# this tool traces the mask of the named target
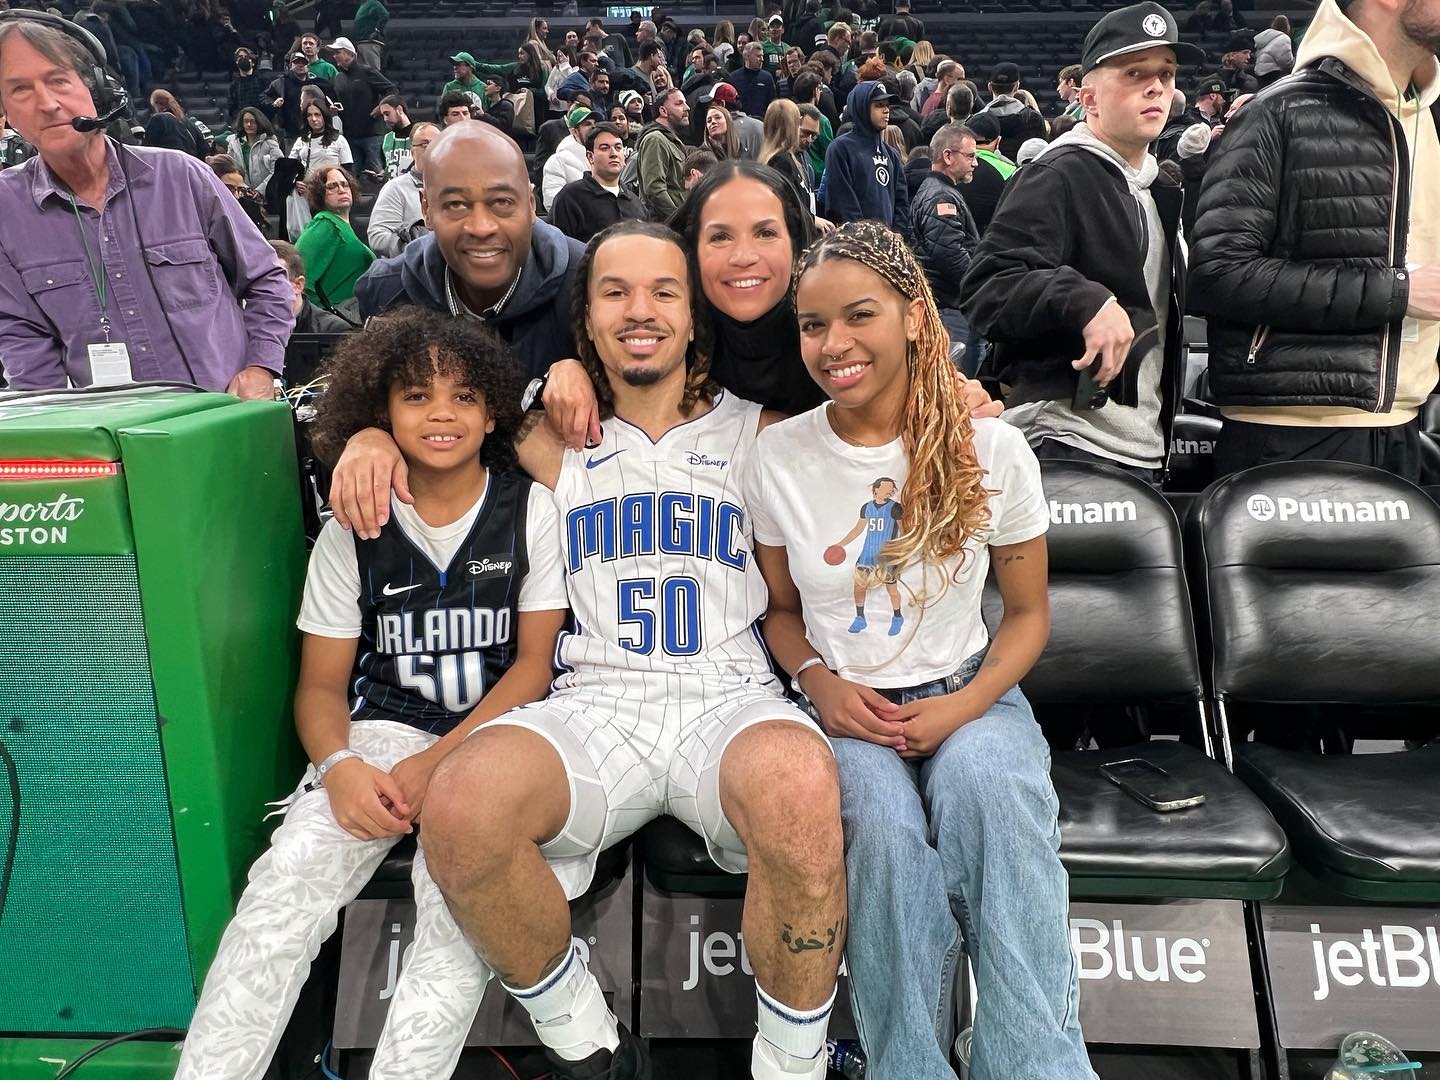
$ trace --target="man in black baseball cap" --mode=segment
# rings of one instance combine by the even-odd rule
[[[1013,161],[1024,142],[1031,138],[1045,138],[1047,133],[1046,124],[1040,113],[1014,96],[1020,85],[1019,67],[1013,62],[1002,62],[993,67],[988,83],[992,98],[976,115],[984,114],[992,116],[999,122],[1001,130],[1000,152]]]
[[[1229,89],[1223,79],[1218,76],[1212,75],[1204,77],[1196,88],[1195,95],[1194,108],[1201,118],[1212,127],[1223,123],[1228,103]]]
[[[1148,1],[1105,14],[1088,34],[1082,49],[1080,99],[1086,117],[1010,179],[961,288],[962,312],[994,348],[996,370],[1011,387],[1006,414],[1041,458],[1101,461],[1157,484],[1164,467],[1170,426],[1181,389],[1185,269],[1180,237],[1181,189],[1162,175],[1149,149],[1168,122],[1178,66],[1204,59],[1201,49],[1179,41],[1175,19],[1160,5]],[[1050,1073],[1038,1064],[1025,1075]]]
[[[1087,35],[1083,44],[1081,61],[1082,77],[1103,63],[1118,57],[1141,53],[1163,46],[1168,47],[1177,63],[1187,65],[1205,63],[1206,57],[1204,50],[1195,45],[1179,41],[1178,27],[1172,15],[1158,3],[1144,2],[1110,12],[1101,18]]]

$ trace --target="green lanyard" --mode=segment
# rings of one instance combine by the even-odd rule
[[[88,237],[75,200],[72,194],[70,200],[78,228],[79,227],[85,254],[87,267],[97,294],[101,314],[100,324],[108,345],[110,338],[110,322],[108,318],[106,280],[103,265],[91,253],[88,243]]]

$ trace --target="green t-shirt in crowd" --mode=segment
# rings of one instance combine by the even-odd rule
[[[336,66],[322,59],[316,58],[309,66],[309,73],[318,78],[333,81],[338,72]]]

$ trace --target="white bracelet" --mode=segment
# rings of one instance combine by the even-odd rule
[[[817,655],[806,660],[800,664],[791,676],[791,683],[803,693],[803,690],[800,685],[800,677],[803,672],[808,669],[815,666],[824,666],[825,662],[823,658]]]
[[[323,787],[325,777],[330,770],[341,761],[354,758],[364,761],[362,754],[352,749],[346,748],[334,752],[316,767],[315,782]]]

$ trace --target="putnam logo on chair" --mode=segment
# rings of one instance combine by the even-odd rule
[[[1268,522],[1278,518],[1281,522],[1296,519],[1309,523],[1366,523],[1411,520],[1410,506],[1404,499],[1351,501],[1324,499],[1303,501],[1285,495],[1274,499],[1262,493],[1250,495],[1246,505],[1250,516],[1259,522]]]
[[[1051,499],[1049,505],[1051,524],[1085,524],[1133,521],[1137,520],[1137,510],[1135,502],[1131,500],[1103,502],[1069,503]]]

